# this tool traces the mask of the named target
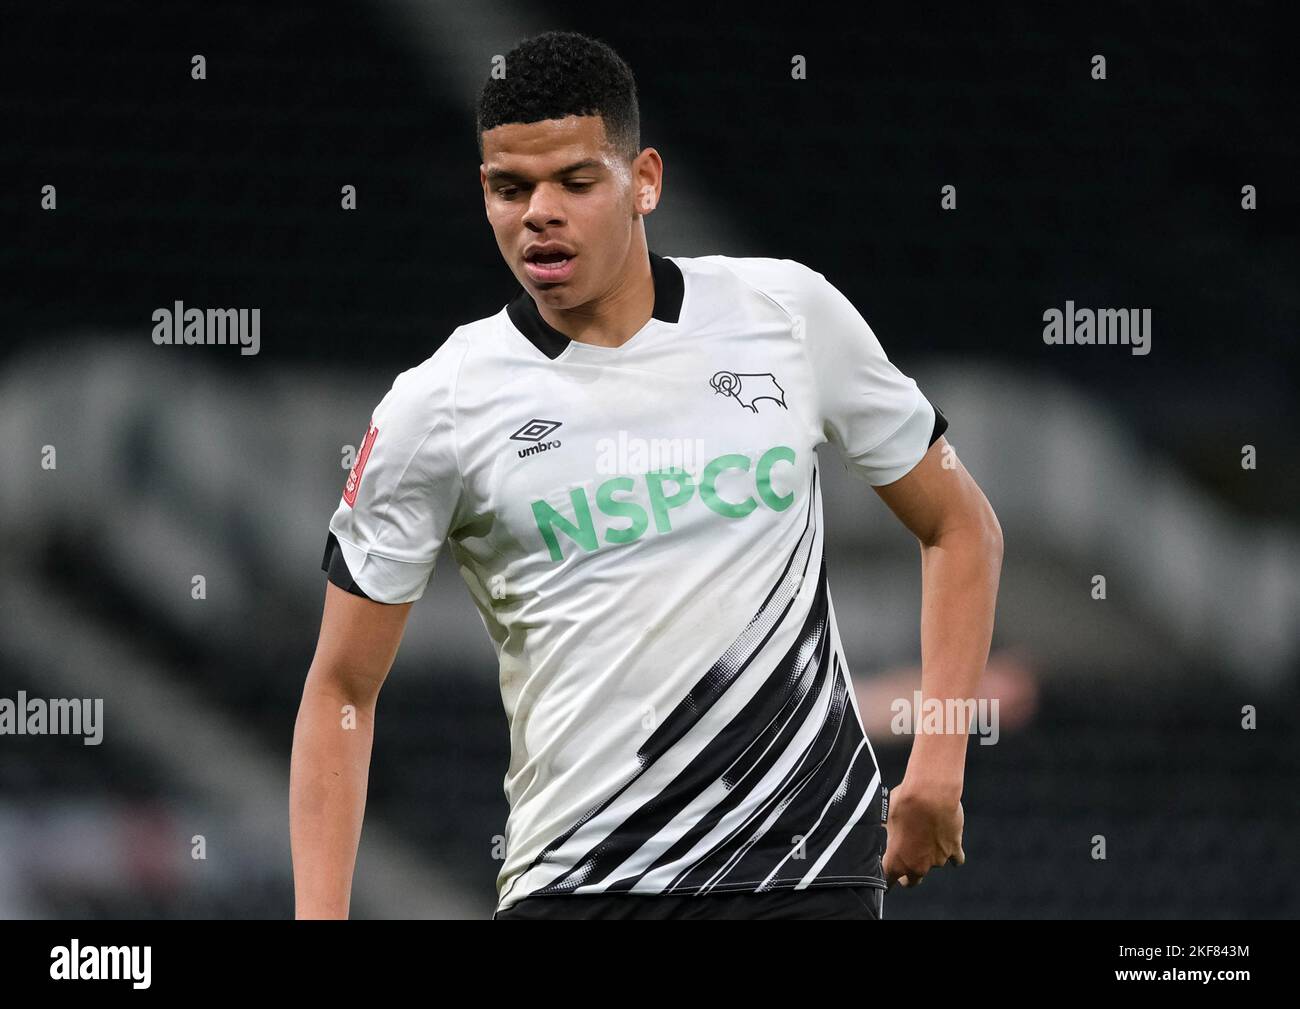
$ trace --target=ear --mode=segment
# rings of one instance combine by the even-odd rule
[[[633,162],[634,210],[642,216],[654,211],[657,207],[662,190],[663,167],[662,160],[654,148],[645,148]]]

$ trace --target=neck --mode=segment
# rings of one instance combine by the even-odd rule
[[[627,255],[611,287],[601,295],[584,304],[571,309],[557,309],[537,301],[538,312],[549,325],[574,341],[608,347],[619,347],[645,326],[651,318],[655,305],[655,290],[644,233],[638,230],[629,246]]]

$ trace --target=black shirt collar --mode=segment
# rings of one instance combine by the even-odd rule
[[[571,342],[570,338],[549,325],[541,315],[531,295],[521,286],[518,293],[507,305],[507,312],[511,321],[530,342],[549,359],[556,359]],[[684,281],[680,268],[670,260],[648,251],[654,287],[654,304],[652,318],[676,324],[679,320],[684,294]]]

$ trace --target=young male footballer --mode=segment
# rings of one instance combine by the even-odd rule
[[[411,603],[421,596],[446,542],[495,647],[511,746],[504,786],[510,808],[494,918],[882,918],[882,894],[894,881],[912,887],[937,865],[961,864],[966,727],[916,736],[903,781],[888,791],[864,734],[827,586],[817,445],[828,441],[921,542],[921,642],[925,698],[974,698],[990,645],[1003,542],[994,511],[942,437],[948,422],[887,356],[859,312],[819,273],[790,259],[658,256],[647,248],[644,220],[662,197],[663,161],[655,148],[641,149],[636,89],[630,68],[603,42],[555,31],[520,43],[482,90],[477,117],[485,214],[520,292],[496,314],[458,327],[426,361],[400,374],[376,409],[328,530],[324,618],[297,719],[291,770],[291,835],[298,917],[346,917],[364,809],[376,697],[395,657]],[[357,729],[340,729],[340,705],[356,705]]]

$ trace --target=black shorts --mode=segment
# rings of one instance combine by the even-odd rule
[[[845,885],[810,888],[722,894],[692,895],[596,894],[522,898],[510,907],[493,915],[493,920],[610,919],[803,919],[880,920],[883,916],[883,888]]]

